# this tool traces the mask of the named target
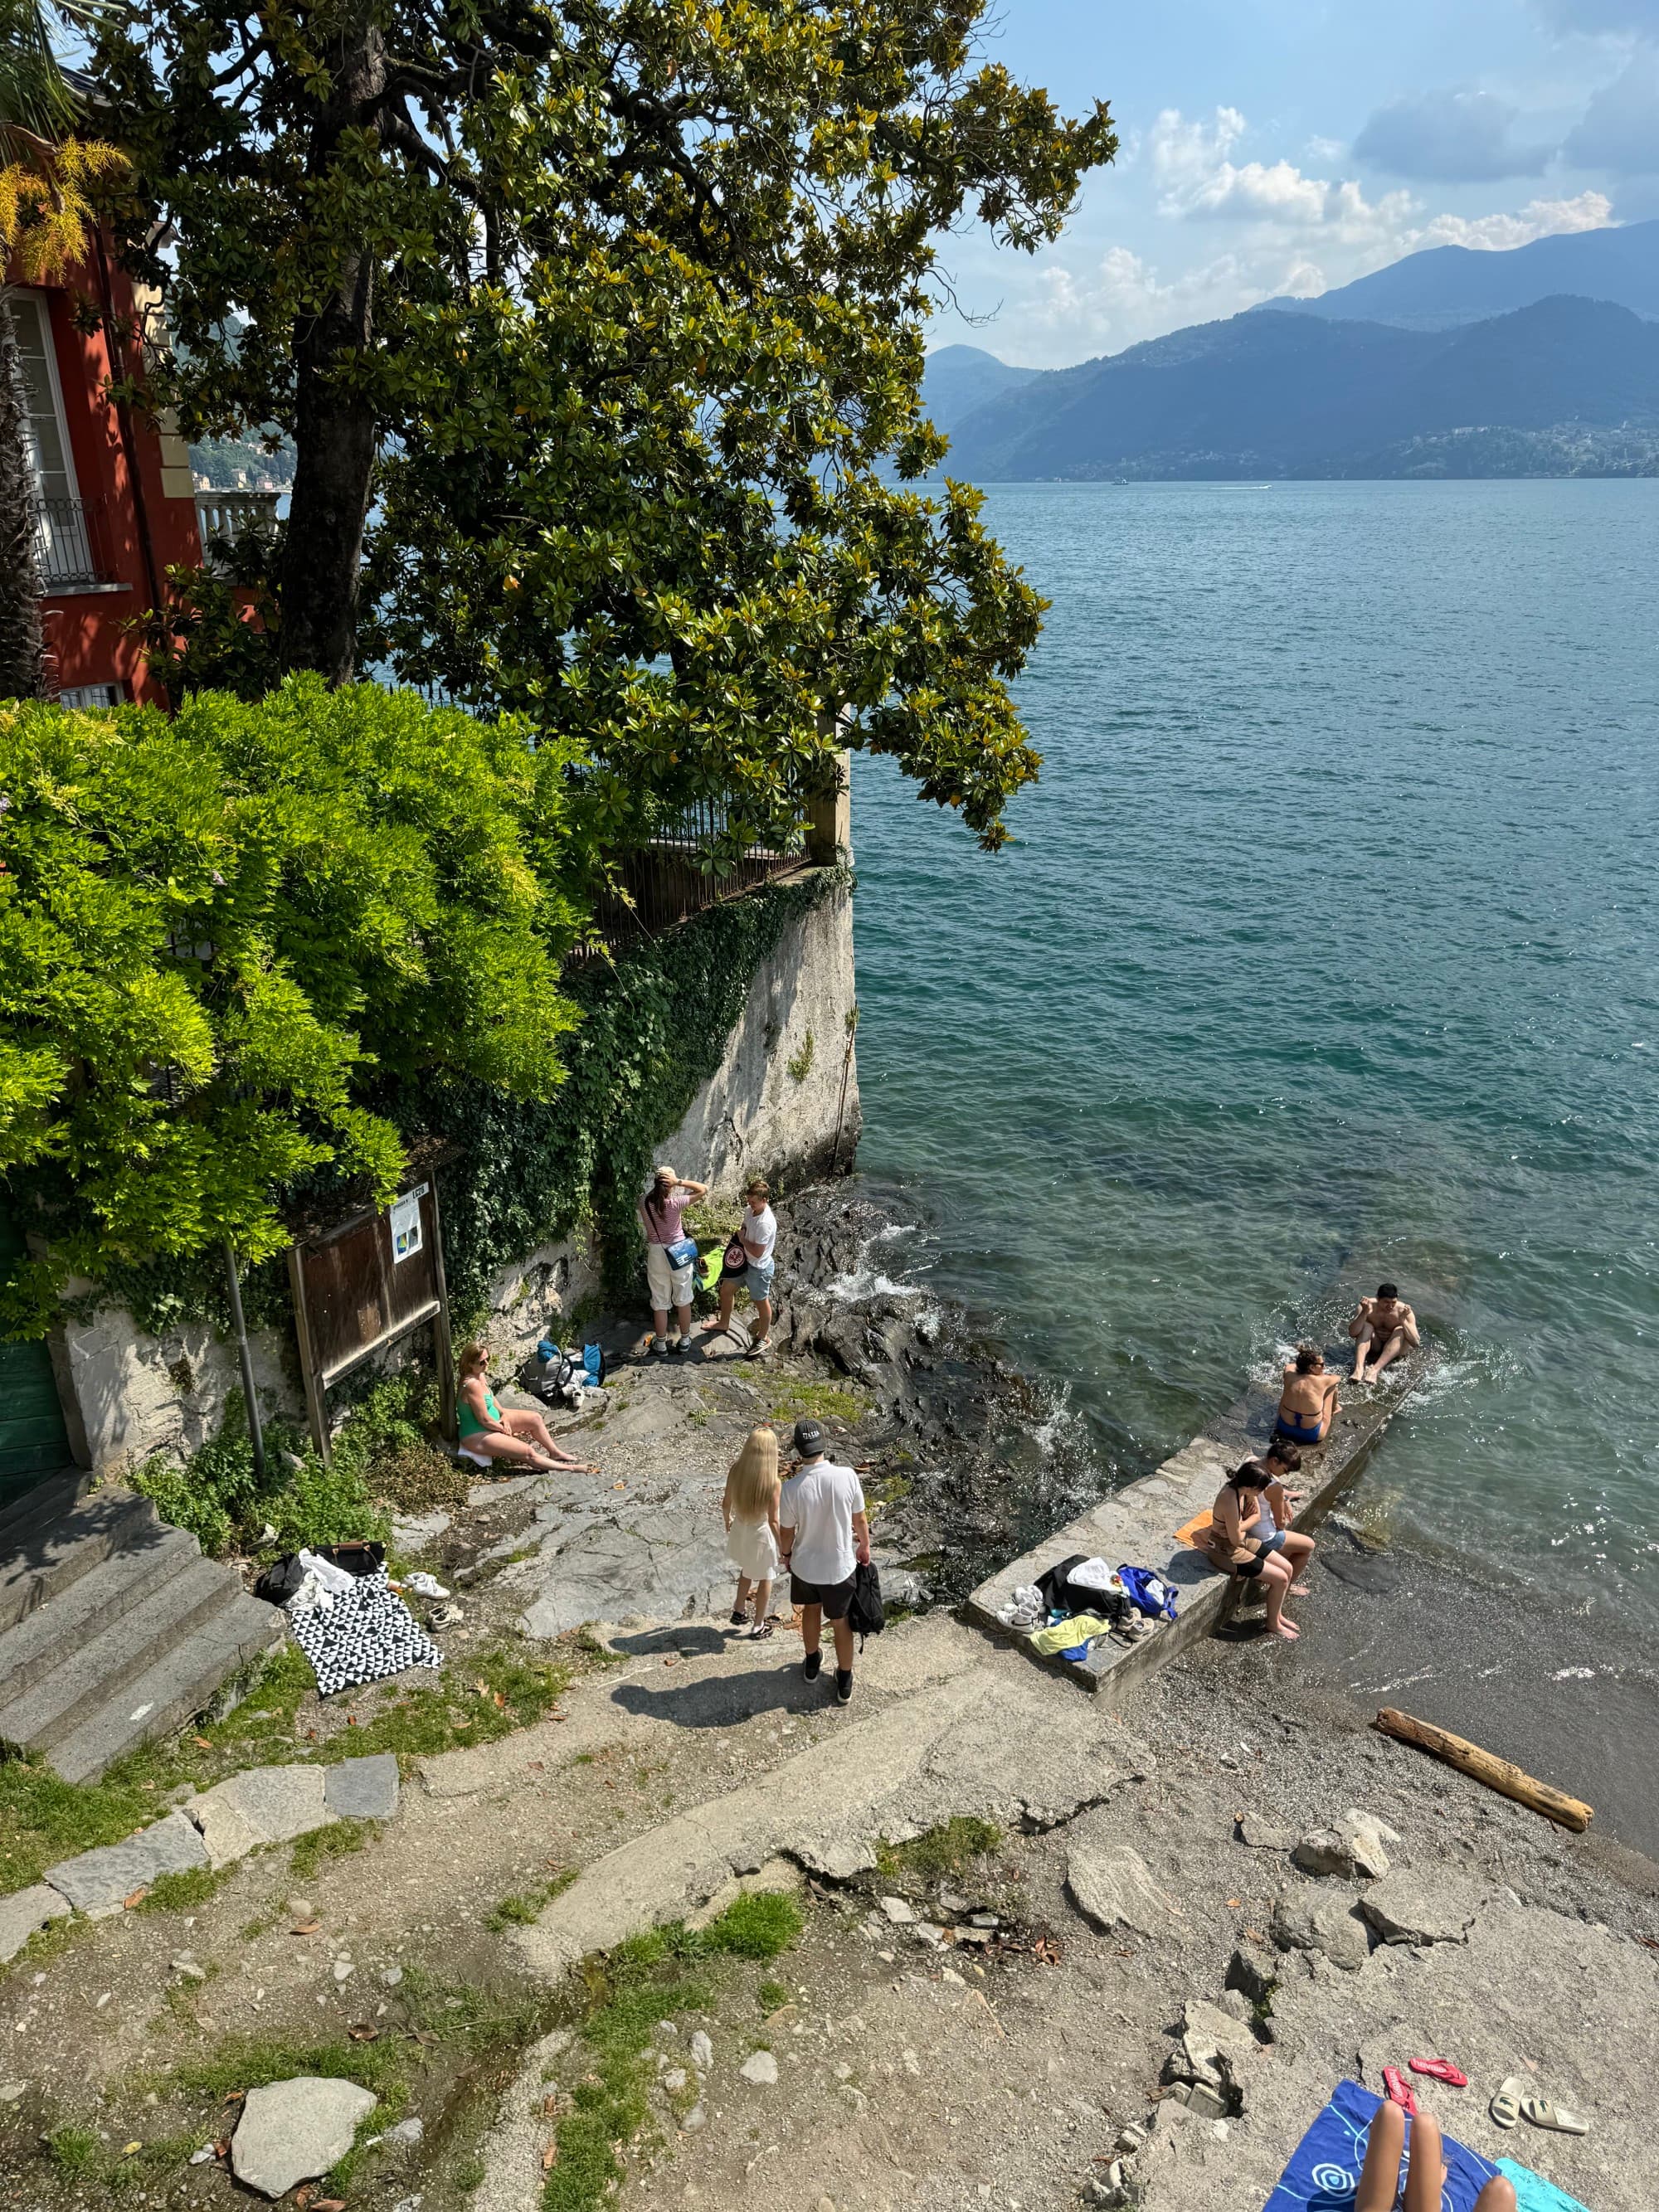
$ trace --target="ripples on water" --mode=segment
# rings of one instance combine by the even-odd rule
[[[1302,1333],[1340,1322],[1333,1287],[1397,1277],[1449,1359],[1374,1462],[1396,1528],[1550,1583],[1570,1605],[1611,1593],[1659,1626],[1655,1443],[1659,1032],[1655,927],[1656,733],[1659,732],[1659,483],[1272,485],[1249,499],[1206,485],[1006,487],[989,494],[986,520],[1054,606],[1020,700],[1045,770],[1011,812],[1018,845],[988,860],[882,763],[859,762],[854,792],[866,1168],[912,1184],[938,1231],[929,1283],[996,1312],[1021,1356],[1058,1380],[1111,1478],[1144,1472]]]

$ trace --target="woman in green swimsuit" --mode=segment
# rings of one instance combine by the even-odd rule
[[[459,1448],[463,1455],[479,1462],[501,1459],[528,1460],[538,1469],[597,1473],[593,1465],[572,1459],[554,1440],[540,1413],[520,1409],[501,1410],[487,1382],[487,1348],[475,1341],[462,1347],[457,1358]]]

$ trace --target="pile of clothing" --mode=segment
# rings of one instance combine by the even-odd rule
[[[312,1665],[322,1697],[382,1679],[413,1667],[440,1668],[444,1656],[392,1587],[379,1545],[370,1556],[353,1557],[351,1568],[340,1565],[337,1558],[302,1549],[261,1580],[258,1594],[283,1607],[291,1634]]]
[[[1153,1571],[1127,1565],[1113,1568],[1103,1559],[1077,1554],[1055,1564],[1033,1584],[1017,1587],[997,1616],[1006,1627],[1026,1633],[1034,1650],[1044,1656],[1058,1655],[1073,1662],[1085,1658],[1091,1644],[1113,1634],[1126,1641],[1151,1632],[1156,1619],[1176,1619],[1176,1592]]]

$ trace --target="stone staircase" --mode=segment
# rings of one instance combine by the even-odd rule
[[[149,1499],[121,1488],[91,1488],[85,1474],[70,1473],[42,1482],[0,1513],[0,1742],[41,1753],[68,1782],[88,1783],[134,1746],[175,1729],[205,1709],[229,1675],[283,1641],[282,1617],[276,1609],[247,1595],[234,1571],[202,1557],[197,1538],[161,1521]]]

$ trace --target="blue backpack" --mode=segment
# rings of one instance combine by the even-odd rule
[[[1121,1564],[1117,1571],[1130,1601],[1139,1613],[1174,1622],[1176,1617],[1177,1594],[1175,1589],[1153,1571]]]

